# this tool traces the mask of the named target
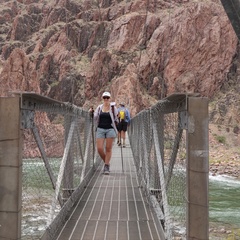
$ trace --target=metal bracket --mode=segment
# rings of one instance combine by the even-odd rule
[[[188,129],[188,123],[187,125],[188,120],[188,116],[187,111],[182,111],[179,113],[180,121],[180,128],[183,129]]]
[[[22,117],[21,118],[21,128],[24,129],[30,129],[34,127],[34,121],[35,111],[33,110],[28,110],[22,109],[21,112]]]

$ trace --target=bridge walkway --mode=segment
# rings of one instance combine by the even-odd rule
[[[159,235],[157,225],[146,199],[142,193],[138,182],[131,149],[128,140],[125,148],[118,147],[116,142],[114,143],[112,156],[110,164],[110,175],[104,175],[102,170],[103,168],[103,163],[99,166],[91,180],[77,203],[74,207],[68,220],[57,238],[59,240],[94,240],[102,240],[106,239],[113,240],[140,240],[161,239]],[[123,160],[123,171],[122,168],[122,158]]]

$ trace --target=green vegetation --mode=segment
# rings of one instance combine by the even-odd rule
[[[215,135],[215,138],[219,143],[226,144],[226,137],[225,136],[221,136]]]
[[[231,234],[228,235],[227,240],[240,240],[240,229],[236,229],[238,230],[233,230]]]

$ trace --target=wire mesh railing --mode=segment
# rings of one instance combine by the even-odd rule
[[[163,230],[167,239],[173,239],[176,237],[186,238],[186,135],[184,130],[185,126],[184,121],[186,113],[186,98],[183,98],[179,101],[174,102],[167,100],[160,101],[149,109],[142,111],[132,119],[128,133],[138,174],[139,179],[142,187],[152,205],[155,208],[162,225]]]
[[[22,235],[21,239],[38,239],[45,237],[48,239],[54,239],[54,237],[64,224],[66,217],[94,170],[95,153],[93,123],[88,113],[80,108],[70,104],[40,101],[35,99],[31,97],[23,97],[21,109],[23,136],[24,136],[23,145],[22,210]]]

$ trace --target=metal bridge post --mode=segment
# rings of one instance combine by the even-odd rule
[[[73,160],[74,156],[72,154],[73,145],[74,143],[72,139],[70,146],[70,150],[68,154],[66,164],[64,169],[63,182],[63,201],[66,202],[71,195],[74,190],[73,178],[74,158]],[[73,118],[69,116],[65,116],[65,125],[64,123],[65,131],[65,147],[66,145],[69,133],[70,127],[70,125],[66,123],[70,123],[75,120]]]
[[[15,240],[21,238],[21,220],[22,212],[21,214],[22,196],[22,143],[20,121],[21,117],[20,112],[20,100],[19,96],[14,98],[0,98],[0,239],[11,239]]]
[[[187,239],[198,239],[205,240],[209,239],[209,219],[208,188],[209,162],[208,119],[208,98],[188,97],[188,119],[187,142],[187,200],[188,204],[187,209]]]

